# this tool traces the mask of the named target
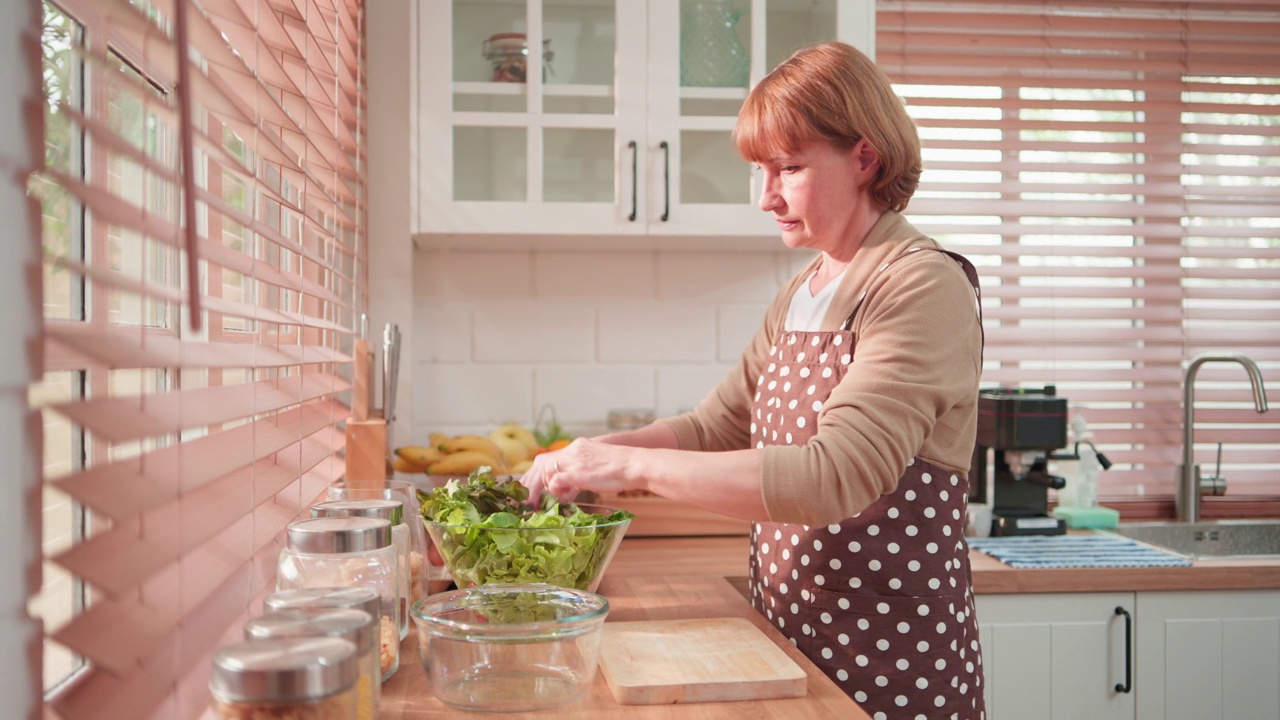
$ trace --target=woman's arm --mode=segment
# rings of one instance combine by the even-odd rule
[[[619,444],[599,439],[578,438],[562,450],[538,456],[520,480],[536,498],[544,488],[563,499],[585,490],[601,493],[615,493],[628,490],[645,490],[669,499],[735,518],[750,520],[767,520],[761,489],[761,460],[764,453],[758,449],[721,452],[684,451],[660,446],[640,446]],[[675,434],[663,425],[652,425],[622,434],[627,441],[652,428],[650,440],[674,440]]]

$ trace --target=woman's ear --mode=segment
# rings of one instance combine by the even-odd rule
[[[881,164],[880,159],[880,155],[876,149],[865,137],[858,141],[853,150],[859,170],[870,178],[874,178],[879,173]]]

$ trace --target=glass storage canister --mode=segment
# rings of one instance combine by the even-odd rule
[[[407,522],[410,532],[410,593],[413,601],[432,592],[432,583],[448,585],[451,579],[445,570],[441,578],[439,572],[423,572],[427,564],[425,559],[428,553],[428,540],[424,527],[420,521],[420,510],[417,485],[407,480],[386,480],[382,487],[350,487],[344,478],[331,484],[327,491],[327,501],[369,499],[399,500],[404,510],[404,516],[415,521]]]
[[[526,34],[518,32],[505,32],[494,34],[482,42],[482,56],[489,61],[492,69],[491,79],[495,82],[511,82],[522,83],[527,82],[527,70],[529,51]],[[544,81],[551,70],[550,64],[554,54],[549,46],[551,40],[546,37],[543,41],[543,59],[542,74]]]
[[[350,499],[346,500],[330,500],[313,505],[311,511],[312,517],[369,517],[385,519],[392,523],[392,541],[396,551],[398,562],[399,634],[401,640],[408,635],[408,612],[411,599],[410,587],[411,579],[411,544],[410,528],[404,521],[404,506],[401,501],[389,499]]]
[[[263,605],[264,613],[288,611],[336,608],[349,608],[362,610],[374,618],[381,618],[381,597],[379,592],[369,587],[334,587],[299,588],[274,592],[265,597]],[[386,667],[391,664],[390,649],[385,642],[381,629],[382,623],[375,623],[374,639],[378,642],[381,666]]]
[[[356,646],[349,640],[325,637],[249,641],[224,647],[215,654],[209,686],[218,720],[353,720],[357,719],[356,688],[359,672]]]
[[[378,518],[348,517],[322,517],[295,521],[287,527],[287,547],[280,552],[276,585],[278,591],[309,587],[368,587],[378,591],[380,598],[379,635],[382,661],[382,676],[385,681],[399,668],[399,617],[397,557],[392,541],[392,526],[390,521]]]
[[[356,685],[357,709],[357,720],[377,720],[379,713],[381,674],[378,646],[378,631],[374,616],[362,610],[350,608],[312,608],[268,613],[248,620],[244,626],[245,640],[261,640],[314,637],[335,637],[351,641],[357,648],[359,675]]]

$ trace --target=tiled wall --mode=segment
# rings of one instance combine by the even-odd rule
[[[485,431],[510,419],[532,425],[541,406],[551,402],[561,423],[577,435],[602,431],[610,408],[650,408],[661,417],[693,406],[726,374],[756,330],[766,308],[781,284],[812,256],[801,252],[609,252],[420,250],[414,253],[413,374],[411,379],[415,439],[435,430],[446,432]]]

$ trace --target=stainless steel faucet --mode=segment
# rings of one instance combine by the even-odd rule
[[[1184,380],[1183,454],[1182,462],[1178,468],[1178,482],[1175,506],[1178,521],[1195,522],[1200,521],[1201,487],[1200,467],[1194,461],[1194,380],[1201,365],[1210,362],[1237,362],[1246,369],[1251,383],[1256,412],[1264,413],[1268,410],[1262,376],[1256,362],[1243,355],[1226,355],[1206,354],[1195,357],[1188,366]]]

